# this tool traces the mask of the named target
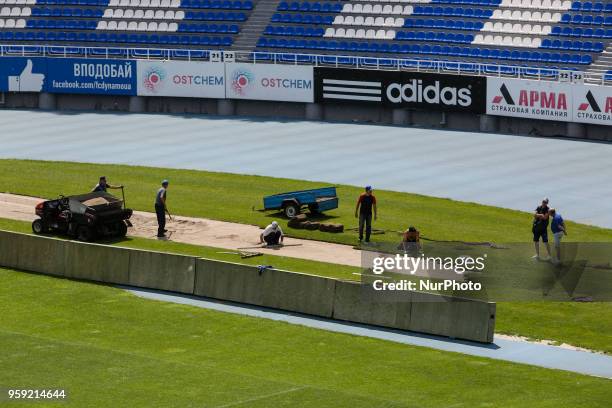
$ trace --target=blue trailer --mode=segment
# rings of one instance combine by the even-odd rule
[[[336,187],[328,187],[323,188],[283,193],[267,196],[263,198],[264,210],[282,210],[287,217],[292,218],[299,214],[302,209],[307,206],[311,213],[317,213],[338,208],[338,198],[336,192]]]

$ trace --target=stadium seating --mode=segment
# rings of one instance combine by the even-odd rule
[[[232,1],[206,0],[0,0],[0,42],[5,44],[16,43],[32,43],[62,46],[70,45],[115,46],[119,44],[126,47],[195,48],[229,48],[254,6],[251,0],[236,0]]]
[[[467,64],[475,63],[498,64],[532,67],[556,67],[583,70],[604,51],[612,39],[612,3],[595,1],[541,0],[303,0],[297,1],[280,1],[274,12],[267,15],[260,29],[261,35],[253,37],[257,59],[267,58],[271,52],[285,54],[279,59],[289,61],[311,61],[317,54],[321,60],[350,63],[357,61],[365,65],[397,65],[397,58],[419,60],[421,65],[436,60]],[[70,47],[65,53],[75,52],[84,47],[113,47],[113,53],[121,53],[121,47],[201,50],[218,48],[231,49],[235,39],[246,25],[253,9],[264,0],[0,0],[0,43],[14,45],[24,44],[35,47],[43,44]]]
[[[330,1],[281,2],[257,44],[257,51],[286,52],[291,60],[291,53],[333,54],[345,56],[344,62],[351,63],[358,57],[383,57],[382,64],[398,64],[390,58],[409,58],[427,60],[450,60],[464,62],[489,62],[515,65],[552,66],[582,69],[591,63],[612,38],[612,7],[599,1],[590,5],[564,0],[377,0],[330,2]]]

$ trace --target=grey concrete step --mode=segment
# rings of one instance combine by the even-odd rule
[[[249,19],[241,31],[235,39],[234,43],[232,48],[241,50],[242,51],[251,51],[255,48],[257,41],[269,23],[272,16],[276,11],[281,0],[259,0],[255,6],[250,15]]]

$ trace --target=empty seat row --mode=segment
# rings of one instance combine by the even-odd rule
[[[237,34],[239,31],[239,26],[235,25],[219,24],[221,25],[213,24],[193,24],[179,23],[178,28],[178,32],[191,32],[214,33],[222,33]]]
[[[553,26],[550,35],[553,36],[578,37],[608,38],[612,38],[612,29],[608,29],[598,28],[594,29],[592,28],[588,28],[574,27],[576,28]]]
[[[0,28],[25,28],[26,24],[26,20],[24,19],[4,19],[0,18]]]
[[[287,14],[275,13],[270,20],[273,22],[291,23],[302,24],[310,24],[325,25],[329,25],[333,23],[334,17],[327,15],[327,16],[308,14]]]
[[[576,11],[597,12],[612,12],[612,3],[593,2],[588,2],[574,1],[572,4],[571,9]]]
[[[228,0],[223,1],[217,0],[181,0],[181,7],[184,8],[222,9],[233,9],[237,10],[241,9],[245,10],[249,10],[253,9],[253,2],[250,0],[243,1],[237,0],[232,1]]]
[[[382,40],[391,40],[395,38],[396,34],[395,30],[378,30],[368,29],[370,30],[361,29],[357,30],[353,29],[336,28],[338,29],[331,28],[327,28],[325,31],[324,37],[351,38],[379,39]]]
[[[542,40],[539,38],[516,36],[484,35],[478,34],[475,38],[473,43],[476,44],[490,45],[494,45],[498,46],[501,45],[513,47],[518,47],[539,48],[541,44]]]
[[[426,20],[420,19],[405,19],[404,23],[404,27],[425,28],[451,29],[462,30],[471,30],[478,31],[484,28],[483,22],[479,21],[448,19],[440,19],[436,20],[430,19]]]
[[[81,42],[122,43],[159,44],[193,45],[204,46],[231,46],[233,41],[231,37],[187,36],[152,34],[151,35],[143,34],[90,33],[60,32],[20,32],[0,31],[0,40],[7,41],[30,41],[47,42],[58,41]]]
[[[147,10],[139,9],[135,10],[131,9],[106,9],[104,12],[103,18],[111,19],[128,18],[151,20],[181,20],[185,18],[185,12],[182,10],[165,10],[160,9],[154,10]]]
[[[0,0],[0,5],[32,5],[36,3],[36,0]]]
[[[353,4],[349,3],[345,3],[342,9],[342,13],[371,14],[394,15],[408,15],[412,14],[414,9],[413,6],[407,5],[404,6],[400,5],[395,5],[365,4],[357,3]]]
[[[236,0],[184,0],[110,0],[108,7],[141,7],[164,8],[176,8],[180,7],[185,8],[220,9],[242,9],[249,10],[253,8],[253,2],[249,0],[244,1]]]
[[[178,24],[173,22],[169,23],[163,22],[159,23],[155,22],[117,21],[111,20],[113,21],[100,20],[97,25],[97,30],[122,31],[148,31],[155,32],[159,31],[164,32],[176,32],[178,29]]]
[[[57,29],[80,30],[95,30],[97,26],[97,22],[93,20],[88,21],[82,20],[62,20],[58,19],[48,20],[38,19],[36,20],[27,20],[26,27],[34,29]]]
[[[563,1],[557,0],[503,0],[500,5],[502,7],[518,8],[529,9],[552,10],[569,10],[571,7],[571,1],[567,0]]]
[[[178,8],[182,2],[179,0],[165,0],[162,4],[162,0],[110,0],[108,4],[109,7],[142,7],[165,8]]]
[[[467,35],[441,32],[423,32],[421,31],[417,32],[407,31],[405,32],[398,32],[396,36],[396,40],[407,40],[414,41],[435,42],[462,43],[468,44],[474,42],[474,35],[468,34]]]
[[[190,20],[213,21],[246,21],[247,17],[245,13],[223,12],[191,12],[189,11],[185,13],[185,20]]]
[[[269,35],[299,36],[316,37],[320,37],[324,35],[324,28],[301,27],[303,26],[294,27],[274,26],[268,25],[264,31],[264,34]]]
[[[572,15],[572,14],[567,13],[562,16],[560,21],[561,23],[572,24],[597,25],[612,25],[612,16],[608,16],[604,18],[603,16],[596,16],[576,14]]]
[[[602,42],[576,41],[565,41],[545,39],[542,42],[542,43],[540,48],[557,49],[594,52],[602,52],[604,49],[604,45]]]
[[[5,17],[10,16],[14,17],[23,16],[30,16],[32,11],[30,7],[2,7],[0,10],[0,17]]]
[[[433,0],[429,1],[425,1],[425,3],[442,4],[461,4],[481,6],[491,6],[495,7],[501,5],[503,0]]]
[[[277,9],[279,11],[294,11],[317,12],[334,13],[338,13],[342,11],[342,3],[338,2],[330,3],[323,3],[315,2],[311,3],[305,2],[301,4],[297,2],[290,3],[282,1],[279,5]]]
[[[50,8],[32,8],[32,16],[37,17],[67,17],[90,18],[101,18],[103,15],[103,10],[99,9],[61,8],[63,9],[57,8],[52,9]]]
[[[379,43],[315,40],[269,39],[264,37],[258,40],[257,47],[264,48],[282,48],[323,50],[335,52],[339,51],[402,54],[414,54],[437,55],[465,57],[484,59],[492,59],[549,63],[556,63],[580,65],[589,65],[592,61],[591,55],[553,53],[536,51],[527,51],[481,48],[420,44]]]
[[[532,24],[527,23],[525,24],[517,23],[511,24],[513,23],[489,22],[485,22],[482,31],[487,32],[515,33],[531,34],[536,35],[548,35],[552,32],[552,27],[548,25]]]
[[[489,9],[477,9],[457,7],[456,8],[448,7],[444,8],[440,7],[426,7],[416,6],[411,14],[416,15],[420,15],[443,16],[451,17],[455,16],[462,17],[485,18],[490,18],[493,14],[493,10]]]
[[[36,0],[34,3],[38,5],[60,5],[64,6],[67,5],[94,6],[100,6],[104,7],[108,5],[109,0]],[[11,1],[7,0],[5,1]]]
[[[497,19],[519,21],[549,22],[558,22],[562,17],[561,13],[555,12],[557,13],[533,11],[507,10],[500,10],[498,9],[493,12],[491,19]]]
[[[370,16],[366,17],[360,16],[347,16],[339,15],[334,18],[333,25],[348,25],[365,26],[396,27],[400,27],[404,25],[404,18],[386,17],[374,17]]]

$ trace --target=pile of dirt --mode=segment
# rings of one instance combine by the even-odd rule
[[[324,232],[336,233],[340,233],[344,231],[344,226],[341,224],[331,223],[327,223],[312,221],[308,221],[306,214],[300,214],[295,217],[289,220],[288,227],[296,229],[317,230]]]

